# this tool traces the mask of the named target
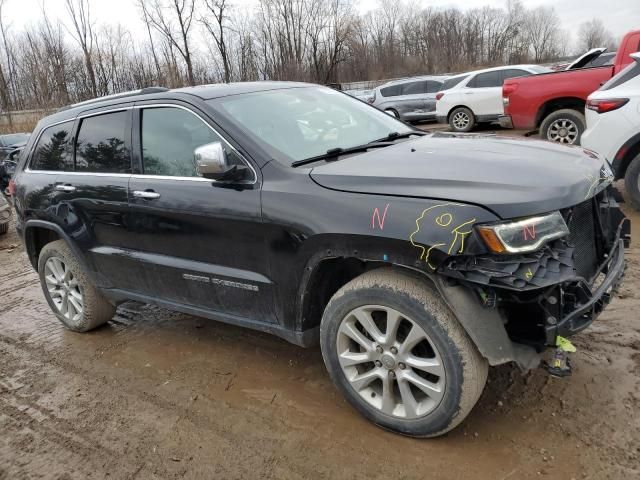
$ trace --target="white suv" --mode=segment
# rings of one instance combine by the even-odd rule
[[[477,123],[485,123],[497,121],[498,117],[504,113],[502,98],[502,86],[505,79],[541,73],[552,72],[548,68],[535,65],[512,65],[481,70],[454,76],[447,80],[443,86],[443,90],[436,95],[436,118],[439,123],[449,123],[451,130],[458,132],[467,132],[472,130]]]
[[[630,55],[635,60],[587,98],[586,117],[587,129],[581,137],[581,145],[606,157],[612,164],[616,179],[625,178],[625,188],[634,207],[640,210],[640,52]]]

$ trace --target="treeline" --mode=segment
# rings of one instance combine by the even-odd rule
[[[19,31],[11,30],[1,8],[10,0],[0,0],[0,106],[3,111],[58,106],[98,96],[155,85],[174,87],[207,83],[269,79],[296,80],[327,83],[386,78],[422,73],[457,72],[473,67],[526,62],[544,62],[569,54],[569,35],[562,30],[559,16],[549,7],[526,8],[520,0],[508,1],[505,8],[487,7],[462,11],[456,8],[436,9],[394,0],[381,0],[377,8],[360,15],[351,0],[257,0],[255,7],[249,10],[238,8],[228,0],[137,0],[141,31],[130,32],[120,25],[103,24],[92,12],[92,0],[66,0],[62,24],[43,7],[40,20]],[[584,26],[588,42],[599,42],[598,35],[609,35],[598,20],[591,27]]]

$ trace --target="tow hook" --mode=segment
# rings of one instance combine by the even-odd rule
[[[563,337],[559,336],[556,339],[556,348],[554,351],[552,363],[545,363],[545,368],[549,374],[555,377],[566,377],[572,374],[571,364],[569,358],[569,353],[573,353],[577,350],[570,341]]]

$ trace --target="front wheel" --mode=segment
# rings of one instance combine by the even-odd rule
[[[562,109],[549,114],[543,121],[540,127],[540,135],[542,139],[569,145],[580,145],[581,136],[585,129],[586,122],[583,114],[575,110],[569,109]]]
[[[379,426],[406,435],[418,437],[432,437],[444,434],[462,422],[476,403],[485,385],[488,371],[488,363],[481,355],[451,311],[433,288],[422,279],[405,272],[388,269],[379,269],[364,274],[348,283],[332,297],[323,315],[320,333],[323,358],[333,382],[355,409]]]

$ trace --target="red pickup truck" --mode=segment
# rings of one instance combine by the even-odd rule
[[[541,138],[567,144],[579,144],[581,135],[585,128],[584,110],[587,97],[632,61],[630,54],[640,51],[640,29],[626,34],[621,43],[613,64],[599,67],[571,70],[506,79],[503,85],[503,94],[504,114],[498,118],[501,127],[532,130],[539,129]]]

